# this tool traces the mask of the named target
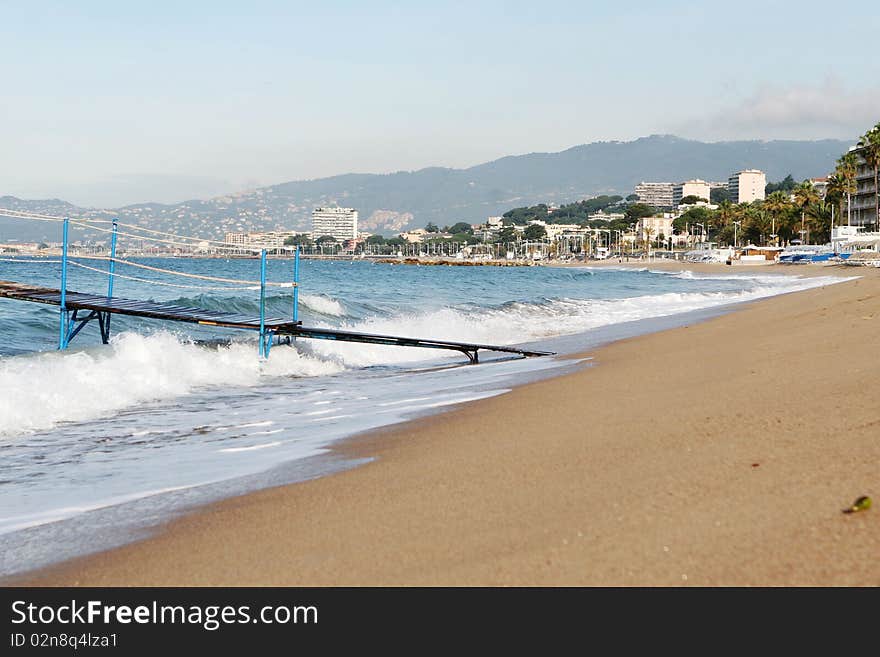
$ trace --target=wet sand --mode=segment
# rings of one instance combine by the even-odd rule
[[[769,272],[863,277],[858,280],[763,300],[709,321],[611,344],[588,354],[595,364],[568,375],[523,386],[504,396],[468,403],[450,412],[351,439],[337,448],[346,454],[377,457],[370,464],[316,480],[262,491],[214,504],[173,522],[153,538],[6,581],[15,585],[398,585],[823,586],[880,584],[880,301],[880,270],[851,267],[765,267],[694,265],[690,269],[719,273]],[[874,497],[874,509],[847,515],[840,511],[862,494]],[[682,263],[651,262],[630,265],[682,269]]]

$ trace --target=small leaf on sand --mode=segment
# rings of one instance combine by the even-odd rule
[[[843,513],[851,513],[868,510],[871,506],[871,498],[867,496],[861,496],[855,500],[851,506],[843,510]]]

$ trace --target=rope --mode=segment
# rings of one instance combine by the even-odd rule
[[[0,215],[15,218],[29,219],[41,221],[59,222],[63,222],[65,218],[49,215],[45,215],[37,213],[0,208]],[[111,223],[110,221],[97,219],[81,219],[82,222],[107,223]]]
[[[261,249],[241,245],[229,246],[222,242],[194,237],[184,236],[141,228],[131,224],[123,224],[129,227],[146,232],[169,235],[183,239],[201,242],[212,242],[216,244],[221,244],[225,246],[213,246],[217,250],[259,252]],[[63,222],[65,218],[0,208],[0,215],[15,218],[51,222]],[[113,233],[113,229],[101,228],[92,224],[98,223],[111,224],[111,220],[91,219],[68,219],[69,223],[80,227],[106,233]],[[194,247],[193,243],[159,239],[121,231],[117,231],[117,235],[138,239],[181,246]]]
[[[128,237],[135,239],[187,247],[191,248],[195,245],[188,242],[184,242],[140,235],[123,231],[116,231],[117,236]],[[239,251],[246,251],[258,253],[262,250],[244,246],[227,246],[223,247],[217,246],[213,246],[214,250],[223,250],[232,252]],[[69,220],[72,224],[100,232],[112,234],[114,230],[82,224],[74,220]],[[184,236],[177,236],[186,239],[197,239]],[[199,240],[203,242],[208,240]]]
[[[184,289],[204,290],[213,291],[238,290],[252,290],[259,289],[259,286],[239,287],[216,287],[175,284],[135,277],[114,273],[114,278],[120,278],[145,283]],[[69,264],[104,275],[108,275],[107,271],[88,266],[69,259]]]
[[[118,258],[114,259],[103,256],[88,256],[78,255],[77,258],[86,259],[108,261],[113,260],[117,263],[147,270],[154,271],[189,278],[219,282],[236,284],[255,285],[259,286],[260,282],[256,281],[237,279],[232,279],[187,273],[155,267]],[[296,286],[296,283],[290,282],[266,282],[266,286],[282,287],[287,288]]]
[[[58,219],[38,216],[29,216],[25,213],[19,213],[15,211],[12,211],[0,209],[0,215],[15,218],[28,219],[40,221],[55,222],[59,221]]]
[[[188,236],[145,228],[134,224],[117,222],[117,226],[124,226],[141,232],[168,236],[191,241],[187,242],[150,237],[122,231],[116,231],[117,235],[131,238],[181,246],[191,247],[195,245],[189,242],[204,242],[215,245],[211,248],[233,252],[239,252],[244,251],[258,253],[264,249],[242,245],[229,245],[225,242],[213,239]],[[18,218],[52,222],[63,222],[65,218],[54,216],[0,208],[0,215]],[[106,233],[114,233],[112,229],[98,227],[90,224],[111,224],[112,220],[96,219],[68,219],[70,223],[88,229]],[[279,247],[273,247],[269,250],[290,248],[283,246]]]
[[[4,262],[27,263],[61,263],[61,260],[45,260],[41,259],[37,260],[32,259],[10,258],[0,258],[0,261]]]
[[[231,248],[245,250],[253,250],[258,251],[261,249],[255,249],[252,247],[232,247],[224,241],[185,236],[173,233],[144,228],[135,224],[130,224],[121,222],[117,222],[117,226],[122,226],[134,229],[140,231],[154,234],[175,237],[197,241],[211,243],[221,245],[226,248]],[[280,249],[284,247],[276,247]]]

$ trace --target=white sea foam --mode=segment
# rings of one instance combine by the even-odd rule
[[[244,447],[237,447],[220,449],[218,452],[223,453],[236,453],[254,451],[278,446],[283,443],[279,441],[275,441],[273,442]],[[275,432],[266,432],[270,434]]]
[[[145,497],[184,490],[213,482],[206,480],[179,486],[173,486],[141,491],[135,493],[110,497],[95,502],[58,507],[34,513],[26,513],[10,517],[0,517],[0,534],[58,521],[74,515],[123,503]]]
[[[269,420],[263,421],[248,423],[226,428],[219,428],[216,430],[227,429],[234,429],[247,428],[258,427],[271,426],[275,421]]]
[[[299,302],[303,305],[319,313],[326,315],[339,317],[344,315],[345,311],[342,303],[337,300],[326,296],[306,294],[299,294]]]
[[[684,280],[728,280],[751,281],[758,281],[773,284],[780,283],[781,279],[794,280],[806,280],[781,274],[775,274],[761,273],[757,271],[745,272],[738,272],[726,274],[714,273],[709,274],[696,272],[689,270],[684,270],[675,272],[667,271],[650,270],[651,273],[667,275],[676,278]]]
[[[127,332],[116,335],[109,346],[60,353],[54,352],[0,358],[0,437],[45,430],[64,422],[79,422],[107,416],[148,402],[168,400],[211,386],[246,387],[258,385],[269,377],[327,376],[349,368],[421,361],[446,356],[461,358],[457,352],[323,341],[298,341],[296,349],[276,348],[267,362],[257,360],[253,343],[238,343],[212,350],[182,341],[168,331],[146,336]],[[799,278],[783,276],[753,275],[747,290],[723,292],[679,292],[620,299],[560,299],[538,303],[512,303],[496,308],[447,308],[388,317],[372,317],[345,327],[366,332],[490,344],[512,344],[587,331],[601,326],[704,309],[847,280],[833,277]],[[328,309],[342,313],[341,303],[317,296],[328,303]],[[330,410],[307,413],[313,416],[326,415]],[[263,426],[254,422],[243,426]]]
[[[267,377],[286,376],[311,376],[336,373],[343,367],[338,363],[314,358],[291,349],[275,349],[269,362],[261,363],[255,356],[253,344],[237,344],[217,349],[209,349],[183,342],[171,333],[161,332],[147,336],[125,332],[114,337],[109,347],[90,348],[82,351],[48,352],[31,355],[0,358],[0,437],[49,429],[61,422],[84,421],[108,415],[143,403],[174,398],[208,386],[254,386]]]
[[[507,345],[581,332],[604,326],[654,317],[660,317],[759,299],[783,293],[797,291],[844,281],[849,279],[833,277],[798,278],[787,276],[746,276],[740,277],[751,283],[747,290],[720,292],[677,292],[616,299],[559,299],[542,303],[512,303],[496,309],[467,310],[444,308],[433,311],[385,317],[374,317],[345,327],[356,331],[453,341]],[[315,353],[350,367],[363,367],[381,364],[411,362],[435,358],[442,355],[459,356],[456,352],[362,344],[355,345],[320,341],[307,346]]]

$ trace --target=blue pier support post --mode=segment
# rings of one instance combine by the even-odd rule
[[[268,354],[266,349],[265,312],[266,271],[267,253],[265,249],[261,249],[261,266],[260,289],[260,317],[259,354],[260,358],[267,358]]]
[[[299,286],[300,253],[300,247],[298,244],[295,250],[294,261],[293,280],[294,284],[293,295],[293,305],[292,320],[295,324],[298,320],[298,308]]]
[[[112,299],[113,293],[117,241],[118,219],[114,219],[112,225],[112,230],[110,254],[110,258],[108,278],[108,286],[107,297]]]
[[[69,222],[69,218],[65,217],[63,223],[63,243],[62,247],[60,305],[59,350],[63,350],[67,347],[68,339],[68,318],[66,304],[67,270],[68,254]]]
[[[114,218],[112,225],[112,230],[108,279],[108,286],[107,295],[108,299],[112,298],[113,294],[116,255],[117,247],[118,219]],[[101,329],[102,341],[106,344],[109,342],[111,313],[106,313]]]

